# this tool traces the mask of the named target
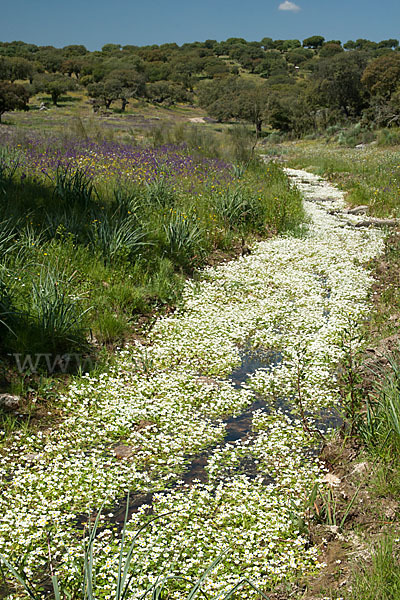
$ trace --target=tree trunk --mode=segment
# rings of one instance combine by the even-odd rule
[[[126,108],[126,107],[128,103],[128,100],[125,98],[121,98],[122,106],[121,104],[121,109],[124,113]]]
[[[54,106],[58,106],[57,101],[59,97],[59,94],[53,92],[51,95],[53,103]]]

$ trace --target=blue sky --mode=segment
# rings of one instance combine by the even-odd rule
[[[176,42],[180,44],[197,40],[214,39],[221,40],[230,37],[243,37],[248,40],[259,40],[265,37],[280,39],[297,38],[301,40],[311,35],[322,35],[327,39],[339,39],[343,42],[349,39],[365,38],[377,41],[383,39],[400,37],[400,0],[247,0],[203,0],[195,2],[184,0],[2,0],[0,28],[0,41],[21,40],[39,45],[53,45],[59,47],[70,44],[83,43],[91,50],[100,49],[106,42],[142,45],[155,43]]]

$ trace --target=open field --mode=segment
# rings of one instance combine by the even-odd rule
[[[57,108],[52,105],[50,96],[38,95],[31,99],[29,112],[12,112],[4,114],[3,121],[5,125],[16,126],[20,129],[31,129],[43,131],[51,131],[55,134],[61,134],[67,131],[74,133],[79,136],[86,135],[90,137],[102,139],[106,136],[110,140],[132,143],[145,139],[154,130],[190,124],[190,119],[207,117],[207,113],[199,107],[186,104],[180,104],[170,107],[159,106],[150,104],[143,100],[131,100],[124,112],[117,108],[112,108],[95,114],[87,95],[81,92],[71,92],[67,95],[60,98]],[[216,128],[223,130],[227,128],[229,124],[218,124]],[[43,111],[39,110],[43,102],[47,106],[47,110]],[[208,129],[208,125],[204,124],[203,128]]]

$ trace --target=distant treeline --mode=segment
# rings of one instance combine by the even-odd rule
[[[376,42],[365,39],[350,40],[343,44],[338,40],[325,40],[323,36],[315,35],[303,40],[276,40],[266,37],[259,41],[249,42],[242,38],[230,38],[224,41],[209,40],[178,45],[174,43],[146,46],[107,44],[99,51],[90,52],[82,45],[71,45],[60,48],[28,44],[21,41],[0,42],[0,115],[12,109],[27,109],[30,96],[41,91],[49,94],[56,106],[60,96],[73,89],[84,89],[91,99],[95,111],[117,106],[124,111],[130,100],[142,98],[152,103],[170,106],[176,103],[197,101],[210,115],[221,121],[240,120],[253,123],[258,133],[262,133],[264,127],[299,136],[350,120],[360,122],[369,127],[395,125],[400,117],[400,51],[398,39],[390,39]]]

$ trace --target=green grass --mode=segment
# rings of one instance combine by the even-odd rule
[[[356,429],[361,440],[371,453],[386,459],[389,464],[393,458],[398,456],[400,449],[400,367],[398,354],[393,354],[388,357],[389,366],[375,373],[376,380],[375,387],[375,393],[366,400],[366,410],[359,413],[356,422]]]
[[[398,600],[400,597],[400,563],[399,540],[392,535],[387,535],[382,538],[373,551],[372,558],[372,564],[360,570],[355,576],[352,582],[352,591],[345,596],[346,600]]]

